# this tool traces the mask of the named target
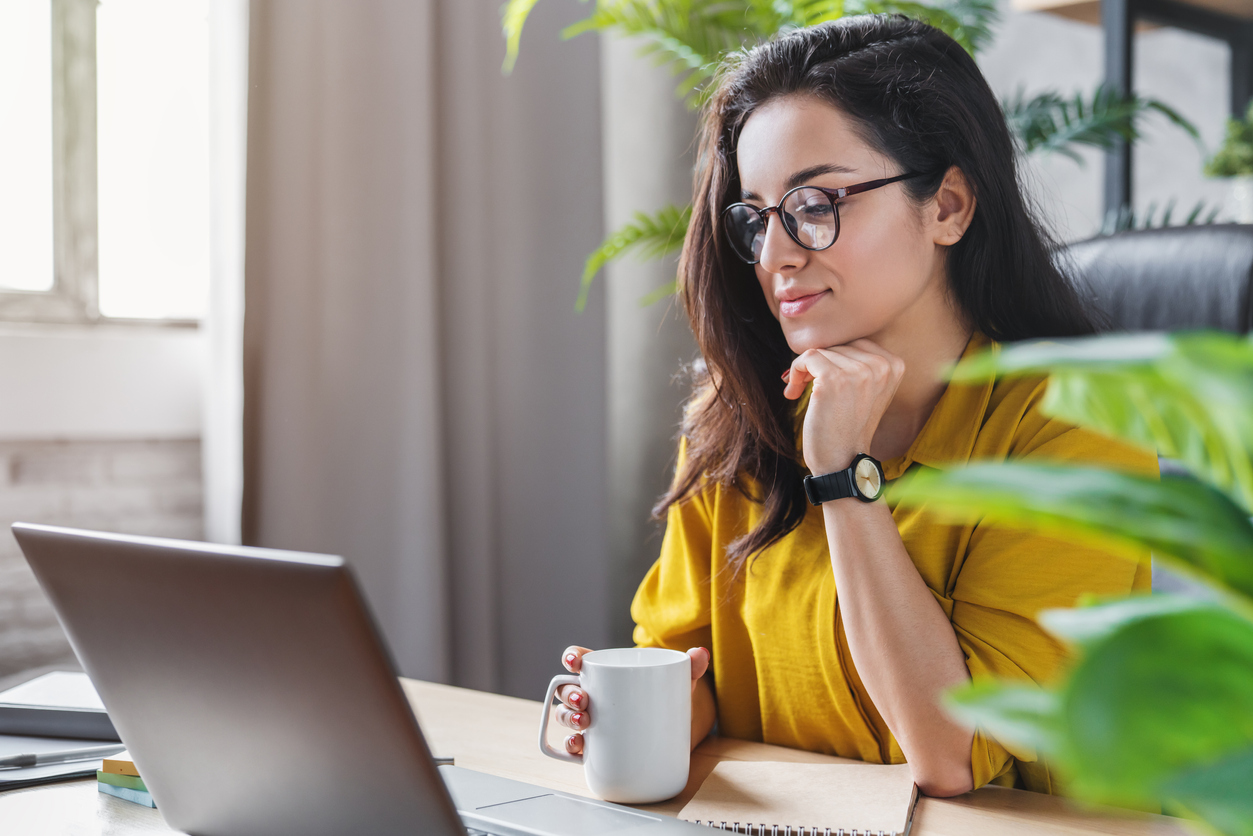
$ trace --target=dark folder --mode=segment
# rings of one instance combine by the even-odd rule
[[[0,734],[112,741],[120,739],[86,673],[58,671],[46,674],[0,693]]]

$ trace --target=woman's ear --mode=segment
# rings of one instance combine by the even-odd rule
[[[968,180],[959,167],[953,166],[948,169],[941,185],[933,199],[934,213],[933,217],[934,243],[950,247],[960,241],[971,222],[976,208],[976,199]]]

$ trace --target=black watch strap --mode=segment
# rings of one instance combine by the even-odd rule
[[[853,480],[852,468],[819,476],[806,476],[803,482],[805,491],[810,504],[817,506],[827,501],[858,496]]]
[[[854,497],[864,502],[873,502],[882,495],[884,479],[881,463],[867,454],[858,454],[847,469],[818,476],[808,475],[803,481],[806,496],[811,504],[817,506],[832,500]],[[864,461],[872,464],[877,475],[878,490],[872,495],[865,495],[858,489],[856,479],[858,467]],[[876,474],[871,472],[872,479]]]

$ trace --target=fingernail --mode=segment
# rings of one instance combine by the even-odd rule
[[[570,717],[571,721],[576,728],[577,728],[582,726],[584,716],[582,712],[577,712]]]
[[[791,370],[789,369],[784,371],[781,377],[785,382],[789,381]]]
[[[575,742],[577,735],[572,734],[567,738],[566,743],[567,751],[573,750],[575,748]]]
[[[576,707],[580,701],[582,697],[580,693],[575,692],[569,695],[569,700],[572,705]]]
[[[576,654],[570,653],[565,657],[565,661],[568,667],[573,665],[577,658]]]

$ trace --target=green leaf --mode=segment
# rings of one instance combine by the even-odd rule
[[[671,281],[651,291],[639,300],[640,307],[646,307],[656,303],[677,293],[678,289],[677,281]]]
[[[1082,165],[1084,161],[1078,152],[1078,145],[1109,150],[1119,138],[1133,143],[1141,137],[1143,118],[1150,112],[1157,112],[1199,142],[1199,132],[1195,126],[1175,110],[1159,100],[1132,95],[1125,97],[1112,88],[1102,85],[1089,97],[1079,91],[1068,97],[1056,91],[1044,91],[1029,98],[1021,87],[1015,96],[1002,102],[1002,107],[1012,133],[1017,137],[1026,153],[1059,153]]]
[[[1065,733],[1061,723],[1061,703],[1057,693],[1038,686],[988,680],[964,684],[947,692],[942,702],[952,716],[971,727],[981,729],[996,740],[1012,745],[1017,753],[1026,756],[1057,758],[1065,749]],[[1031,752],[1022,751],[1024,747],[1030,748]]]
[[[1135,806],[1163,803],[1173,811],[1198,816],[1228,834],[1249,834],[1253,778],[1253,623],[1213,604],[1154,595],[1068,611],[1050,611],[1050,619],[1063,615],[1085,621],[1083,655],[1067,681],[1053,689],[1020,683],[983,681],[958,687],[945,695],[945,706],[959,720],[984,731],[1019,754],[1044,758],[1066,779],[1067,792],[1090,801]]]
[[[1168,806],[1183,814],[1201,818],[1222,832],[1234,836],[1253,836],[1253,747],[1248,747],[1235,754],[1181,773],[1170,779],[1163,786],[1163,793],[1172,803]]]
[[[849,0],[849,12],[880,14],[900,14],[922,21],[943,31],[955,40],[965,49],[972,54],[992,40],[991,26],[997,21],[997,11],[994,4],[969,0],[946,3],[925,3],[906,0]]]
[[[722,0],[598,0],[592,15],[565,28],[562,33],[563,38],[571,38],[592,31],[612,31],[620,35],[644,40],[642,54],[653,56],[659,65],[668,65],[676,74],[684,72],[684,80],[677,93],[693,106],[723,58],[730,52],[773,35],[782,21],[777,14],[758,8],[755,4]]]
[[[1172,612],[1152,614],[1127,622],[1105,640],[1089,646],[1062,693],[1062,710],[1067,736],[1069,786],[1077,795],[1105,803],[1140,804],[1166,800],[1172,781],[1192,771],[1253,746],[1253,623],[1213,604]]]
[[[1014,462],[1010,463],[978,463],[949,470],[917,468],[896,481],[890,489],[889,499],[907,506],[916,506],[943,518],[967,520],[982,517],[984,522],[1032,529],[1063,539],[1094,546],[1135,558],[1143,558],[1145,548],[1175,564],[1189,575],[1246,597],[1246,605],[1253,607],[1253,527],[1244,511],[1219,490],[1186,477],[1164,476],[1159,480],[1095,468]]]
[[[1204,170],[1205,176],[1218,177],[1229,177],[1253,174],[1253,104],[1252,102],[1243,120],[1228,119],[1223,144],[1211,159],[1207,161]]]
[[[1050,633],[1072,644],[1083,646],[1108,638],[1114,632],[1133,622],[1167,613],[1188,611],[1213,605],[1196,599],[1177,595],[1156,594],[1134,596],[1093,605],[1088,605],[1065,609],[1052,609],[1041,612],[1038,620]]]
[[[669,204],[651,216],[641,212],[636,212],[633,220],[611,234],[586,260],[576,307],[580,312],[584,309],[593,279],[605,264],[620,257],[633,249],[645,260],[655,260],[681,249],[690,222],[691,205],[681,208]]]
[[[1179,460],[1202,479],[1229,493],[1248,513],[1253,505],[1253,341],[1217,331],[1168,334],[1111,335],[1068,340],[1029,342],[1004,347],[960,363],[951,376],[954,381],[984,380],[991,375],[1051,375],[1048,390],[1041,407],[1045,413],[1156,450],[1162,455]]]
[[[506,55],[502,67],[502,73],[507,74],[511,73],[516,63],[520,45],[521,32],[527,18],[538,0],[507,0],[501,11],[502,17],[502,27],[507,47]]]

